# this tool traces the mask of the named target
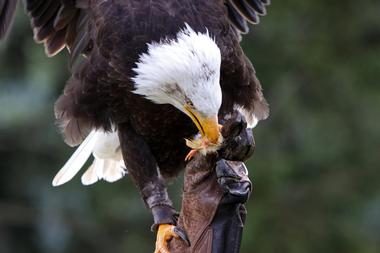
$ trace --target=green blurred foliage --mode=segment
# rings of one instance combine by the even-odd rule
[[[373,0],[361,1],[290,0],[274,1],[262,23],[243,39],[243,47],[253,61],[271,107],[271,117],[254,130],[258,149],[249,164],[250,176],[256,186],[247,206],[249,213],[243,240],[242,252],[289,253],[308,252],[371,253],[380,252],[380,84],[380,2]],[[34,44],[27,18],[21,9],[8,40],[0,44],[0,166],[2,173],[0,177],[0,253],[42,252],[56,253],[71,252],[153,252],[155,235],[148,230],[152,221],[132,183],[128,178],[114,184],[100,183],[90,187],[82,187],[78,178],[59,188],[51,187],[51,179],[73,150],[65,146],[55,126],[53,112],[54,101],[61,92],[68,74],[65,53],[50,60],[44,56],[43,47]],[[182,177],[170,187],[172,197],[179,208]]]

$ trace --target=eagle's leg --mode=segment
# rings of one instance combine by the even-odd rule
[[[154,231],[158,230],[156,246],[160,251],[156,252],[165,253],[167,247],[166,242],[173,237],[187,239],[184,233],[175,227],[178,218],[178,214],[172,206],[172,202],[169,198],[163,179],[158,174],[156,161],[144,139],[135,132],[128,124],[118,126],[119,137],[123,156],[129,175],[137,187],[147,207],[151,210],[154,221],[152,228]]]

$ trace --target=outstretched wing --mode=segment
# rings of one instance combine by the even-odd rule
[[[54,56],[66,47],[70,53],[70,62],[72,62],[82,53],[84,53],[91,48],[91,35],[92,27],[89,21],[89,0],[25,0],[26,11],[31,19],[31,24],[34,34],[34,38],[37,43],[43,43],[45,47],[45,51],[48,56]],[[0,40],[4,37],[11,25],[18,1],[19,0],[0,0]]]
[[[266,15],[266,6],[270,4],[270,0],[224,0],[228,11],[228,15],[229,19],[232,24],[239,32],[244,34],[249,32],[248,23],[254,24],[258,24],[260,20],[260,16]]]
[[[89,5],[89,0],[26,0],[26,10],[31,19],[31,23],[34,34],[34,38],[37,43],[43,43],[45,47],[45,51],[48,56],[54,56],[66,47],[70,53],[71,63],[82,53],[85,53],[91,46],[91,22],[89,22],[89,15],[88,11]]]

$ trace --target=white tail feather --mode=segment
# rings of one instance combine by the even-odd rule
[[[81,179],[82,184],[85,185],[90,185],[96,183],[99,179],[96,173],[95,167],[94,163],[93,163],[82,176]]]
[[[70,158],[63,167],[57,174],[53,180],[52,185],[57,186],[61,185],[69,181],[76,175],[86,162],[90,156],[94,148],[98,138],[97,132],[93,130],[87,137]]]
[[[108,182],[114,182],[122,178],[127,173],[125,165],[122,157],[118,135],[116,131],[109,133],[99,130],[100,131],[93,130],[78,148],[64,166],[55,177],[53,181],[53,186],[59,186],[71,180],[81,169],[89,158],[92,153],[95,158],[92,164],[83,175],[81,179],[83,185],[91,185],[102,179]]]
[[[103,170],[103,179],[106,181],[111,183],[117,181],[123,177],[126,173],[126,171],[123,165],[125,164],[123,162],[113,161],[112,162],[108,167]]]
[[[112,183],[121,179],[127,172],[124,166],[124,163],[121,159],[121,161],[106,159],[108,160],[99,159],[95,158],[94,162],[82,176],[81,180],[83,185],[89,185],[93,184],[102,179],[108,182]]]

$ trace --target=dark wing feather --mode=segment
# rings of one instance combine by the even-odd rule
[[[60,2],[58,1],[54,1],[54,0],[47,4],[43,6],[46,8],[41,8],[39,11],[38,15],[34,15],[35,18],[32,21],[32,25],[35,27],[39,27],[45,24],[55,16],[59,7],[60,7]],[[45,1],[48,2],[50,1]]]
[[[80,54],[84,52],[90,43],[91,39],[91,24],[89,21],[88,0],[26,0],[26,8],[27,12],[30,17],[34,33],[34,38],[37,43],[43,43],[45,47],[45,51],[48,56],[54,56],[66,47],[69,49],[70,55],[70,63],[73,63],[77,59]]]
[[[59,30],[64,28],[67,27],[74,18],[76,14],[75,8],[73,6],[61,5],[61,6],[58,12],[54,21],[54,27]]]
[[[13,20],[14,15],[17,5],[18,1],[16,0],[0,0],[0,39],[2,39],[6,34]]]
[[[270,0],[224,0],[226,6],[228,11],[228,16],[231,23],[237,30],[239,32],[244,34],[248,32],[248,27],[247,22],[254,24],[258,24],[260,20],[258,16],[262,16],[266,15],[266,6],[270,4]]]
[[[65,47],[69,50],[71,67],[81,54],[89,53],[89,49],[92,44],[92,24],[89,18],[90,13],[89,0],[26,0],[26,10],[31,19],[31,24],[33,28],[35,41],[38,43],[43,43],[45,47],[45,51],[48,56],[53,56],[62,51]],[[80,106],[83,101],[78,101],[78,97],[82,97],[86,98],[92,94],[85,91],[80,78],[75,73],[66,86],[64,94],[57,101],[55,107],[55,113],[61,129],[65,137],[65,141],[70,145],[74,146],[80,144],[93,127],[91,122],[86,115],[85,106]],[[77,69],[72,72],[81,72]]]
[[[55,33],[55,35],[50,37],[47,41],[45,47],[47,54],[52,56],[57,53],[61,51],[65,46],[66,40],[65,42],[67,30],[68,29],[64,28]]]
[[[247,23],[247,22],[243,16],[239,14],[238,9],[234,7],[236,6],[231,5],[227,5],[227,7],[229,19],[233,26],[240,32],[244,34],[248,32],[249,30]]]

